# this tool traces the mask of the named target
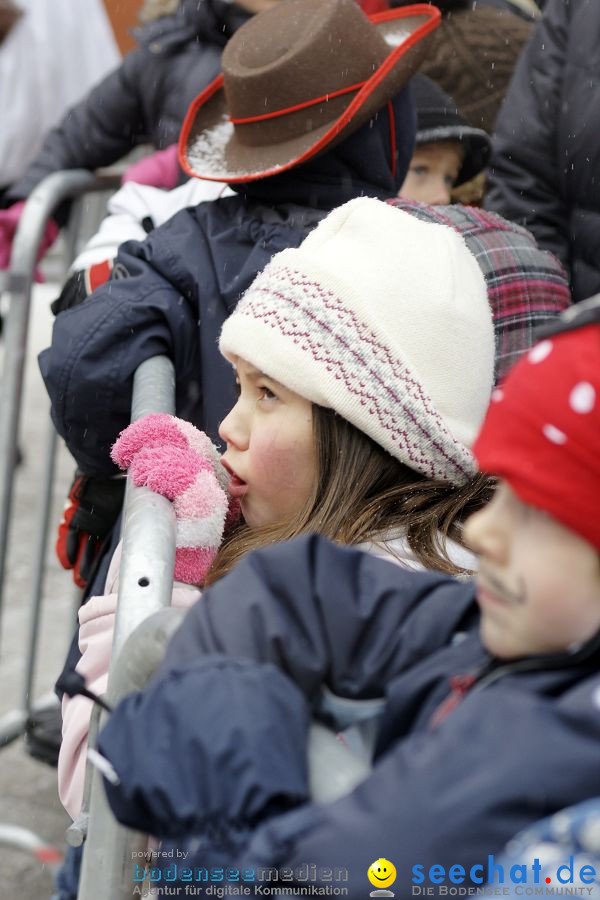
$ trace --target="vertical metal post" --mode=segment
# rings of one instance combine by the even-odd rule
[[[108,696],[115,701],[115,671],[120,652],[127,638],[153,613],[170,605],[172,588],[175,552],[175,516],[170,502],[145,488],[136,488],[129,483],[126,491],[124,515],[123,544],[115,625],[108,682]],[[144,849],[147,838],[126,829],[116,823],[107,803],[100,774],[95,770],[92,777],[88,834],[85,842],[78,900],[96,900],[100,886],[104,895],[112,900],[130,900],[134,887],[131,876],[132,852]],[[174,413],[174,371],[171,361],[164,357],[157,357],[147,361],[135,372],[132,408],[132,422],[150,412]]]
[[[57,434],[49,417],[44,458],[44,469],[42,489],[41,508],[37,524],[36,545],[33,567],[34,574],[30,597],[30,621],[22,706],[28,717],[32,707],[38,639],[48,538],[48,534],[53,492],[53,484],[57,443]]]

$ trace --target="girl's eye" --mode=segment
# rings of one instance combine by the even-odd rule
[[[418,177],[426,177],[429,173],[429,168],[425,165],[418,164],[410,167],[411,173]]]
[[[267,387],[263,385],[259,385],[257,389],[259,393],[259,400],[272,400],[277,399],[275,394]]]

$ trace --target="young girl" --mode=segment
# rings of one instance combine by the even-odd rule
[[[249,549],[316,531],[338,542],[373,549],[406,566],[457,574],[474,569],[472,557],[462,548],[461,525],[464,516],[488,499],[489,483],[475,472],[468,445],[479,425],[491,392],[494,366],[494,332],[483,276],[471,253],[453,229],[427,225],[380,202],[364,198],[339,207],[299,247],[279,254],[256,280],[222,330],[220,349],[235,367],[241,396],[220,427],[220,437],[228,444],[222,462],[231,475],[230,492],[240,500],[244,520],[219,553],[206,583],[220,579]]]
[[[220,348],[236,368],[240,398],[219,429],[227,448],[221,460],[230,477],[229,494],[240,502],[243,517],[219,551],[203,584],[214,583],[251,549],[313,531],[342,544],[356,545],[404,566],[468,575],[476,564],[462,543],[462,520],[489,497],[489,482],[477,473],[468,447],[482,421],[492,389],[494,370],[494,331],[484,276],[467,244],[454,227],[418,219],[418,210],[397,209],[378,200],[362,198],[341,206],[322,221],[299,248],[278,253],[252,285],[222,330]],[[105,596],[92,598],[80,611],[80,672],[97,694],[105,691],[116,601],[118,554],[114,555]],[[81,803],[90,703],[83,697],[63,701],[63,740],[59,762],[59,793],[70,814],[76,816]],[[547,298],[554,298],[557,313],[567,285],[558,263],[551,277],[553,258],[527,246],[529,266],[547,261]],[[172,605],[188,606],[199,598],[197,587],[176,582]],[[524,297],[527,290],[528,269],[511,256]],[[507,243],[493,216],[496,238]],[[193,438],[194,429],[185,422],[181,427]]]

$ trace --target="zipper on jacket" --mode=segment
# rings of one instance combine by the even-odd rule
[[[435,729],[446,718],[448,714],[456,708],[476,682],[477,676],[473,674],[465,674],[450,677],[450,681],[451,693],[441,703],[436,709],[432,715],[429,722],[429,729]]]
[[[600,646],[600,632],[593,638],[572,654],[564,653],[527,658],[493,666],[497,660],[492,659],[476,673],[466,674],[449,677],[451,692],[434,711],[429,722],[430,729],[437,727],[460,703],[469,692],[474,693],[487,687],[505,675],[517,672],[533,671],[546,668],[568,668],[593,656]]]

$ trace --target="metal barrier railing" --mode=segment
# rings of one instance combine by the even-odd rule
[[[26,203],[14,240],[10,269],[3,279],[3,286],[8,295],[9,305],[3,341],[4,361],[0,389],[0,637],[2,618],[2,601],[5,582],[16,453],[23,392],[24,369],[29,327],[31,296],[37,251],[48,219],[62,202],[78,198],[87,193],[110,190],[118,186],[119,178],[115,175],[98,175],[82,170],[52,174],[38,185]],[[34,707],[33,692],[37,648],[57,442],[57,436],[49,418],[45,444],[43,481],[41,487],[41,501],[35,531],[31,589],[29,599],[30,618],[20,707],[0,718],[0,748],[21,735],[30,716],[46,708],[56,700],[52,695],[42,698]],[[67,242],[73,256],[80,218],[75,209],[67,229]]]
[[[148,835],[134,832],[120,825],[114,818],[109,808],[99,771],[92,767],[90,780],[89,813],[84,809],[82,814],[67,832],[67,841],[76,846],[84,839],[84,851],[78,895],[78,900],[98,900],[99,896],[117,900],[130,900],[134,895],[134,884],[132,880],[132,860],[148,848]],[[122,651],[111,665],[111,686],[106,695],[113,704],[130,692],[144,688],[163,658],[166,644],[183,618],[184,611],[168,607],[155,612],[139,625],[125,642]],[[103,891],[99,895],[99,884]]]
[[[2,621],[2,603],[4,591],[17,445],[22,403],[25,360],[28,339],[31,298],[37,252],[48,220],[58,206],[66,200],[76,200],[65,234],[69,263],[74,258],[82,217],[81,197],[85,194],[111,191],[120,184],[119,174],[96,174],[81,170],[52,174],[38,185],[25,205],[14,240],[9,271],[0,273],[0,290],[7,293],[9,304],[4,326],[2,376],[0,380],[0,629]],[[45,694],[34,704],[33,693],[40,618],[57,443],[56,433],[48,416],[48,431],[45,444],[43,480],[40,491],[41,503],[35,529],[35,545],[29,606],[30,617],[20,706],[0,718],[0,748],[21,736],[31,718],[57,704],[57,697],[52,693]],[[28,850],[37,859],[46,865],[57,866],[62,854],[29,830],[0,822],[0,843]],[[103,210],[96,208],[97,227]]]
[[[75,199],[86,193],[111,190],[119,186],[119,176],[110,174],[95,174],[81,169],[51,174],[35,188],[25,205],[13,243],[10,269],[5,280],[5,287],[9,300],[9,306],[4,327],[4,361],[0,389],[0,623],[1,627],[6,563],[8,546],[13,484],[23,387],[25,356],[28,336],[31,295],[37,254],[48,219],[63,201]],[[70,227],[73,236],[75,227],[74,222]]]

